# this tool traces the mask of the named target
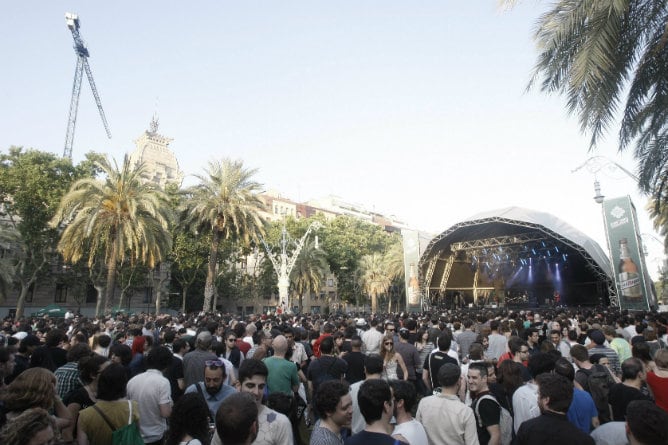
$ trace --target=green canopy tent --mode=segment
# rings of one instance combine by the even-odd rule
[[[66,310],[55,304],[51,304],[37,311],[32,313],[31,316],[36,317],[42,317],[46,315],[50,317],[54,317],[59,318],[65,317]]]

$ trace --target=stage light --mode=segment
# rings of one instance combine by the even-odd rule
[[[562,257],[565,263],[567,260],[567,254],[563,254]]]
[[[534,248],[532,248],[531,251],[533,255],[536,255],[536,252]]]
[[[558,246],[555,246],[555,249],[556,253],[560,253],[559,252]]]

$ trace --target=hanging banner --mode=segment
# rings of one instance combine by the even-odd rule
[[[607,241],[611,257],[617,293],[621,309],[638,310],[647,310],[652,296],[649,279],[646,279],[646,265],[642,254],[636,210],[630,198],[627,196],[603,201],[603,209]]]
[[[418,272],[417,268],[421,253],[419,232],[412,230],[403,229],[402,232],[404,254],[406,309],[409,312],[417,312],[421,311],[422,305],[422,294],[419,282]]]

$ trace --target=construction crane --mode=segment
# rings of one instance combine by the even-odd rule
[[[111,134],[88,61],[89,52],[85,44],[80,35],[79,30],[80,25],[78,15],[73,13],[66,13],[65,16],[67,25],[71,32],[74,40],[74,49],[77,56],[77,60],[74,77],[65,144],[63,156],[72,159],[72,148],[77,116],[79,99],[80,95],[83,72],[85,70],[93,94],[105,129],[108,138],[111,138]]]

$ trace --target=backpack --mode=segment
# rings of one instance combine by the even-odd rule
[[[98,406],[94,405],[92,406],[105,421],[112,431],[112,445],[145,445],[136,423],[132,422],[132,401],[128,400],[129,412],[128,423],[119,428],[115,428],[109,419]]]
[[[476,419],[480,428],[483,428],[479,411],[479,403],[483,400],[488,399],[494,401],[499,406],[500,412],[500,419],[499,421],[501,445],[510,445],[513,440],[513,420],[512,416],[508,410],[499,404],[499,403],[494,396],[487,394],[481,397],[476,401],[474,406]]]
[[[595,364],[589,370],[585,369],[579,369],[578,372],[582,372],[587,378],[583,387],[591,396],[597,408],[599,420],[601,424],[606,423],[611,421],[610,409],[608,403],[609,390],[613,383],[614,383],[607,369],[603,365]]]

